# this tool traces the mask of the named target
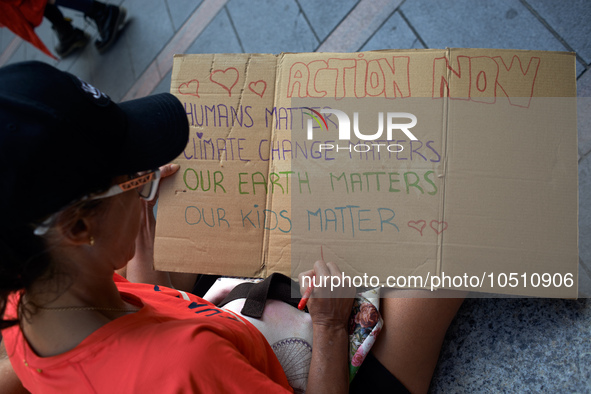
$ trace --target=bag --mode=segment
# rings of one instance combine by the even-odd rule
[[[305,393],[312,353],[312,320],[306,308],[303,312],[297,308],[300,298],[291,298],[291,286],[299,286],[285,275],[275,273],[264,280],[248,280],[232,278],[221,278],[216,281],[203,298],[208,300],[223,308],[241,316],[255,326],[265,337],[275,353],[285,372],[289,383],[296,393]],[[353,304],[349,325],[349,380],[352,380],[375,341],[383,325],[383,321],[379,312],[379,289],[374,289],[357,294]]]

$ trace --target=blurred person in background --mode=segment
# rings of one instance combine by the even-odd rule
[[[126,10],[122,7],[107,4],[93,0],[0,0],[0,26],[4,26],[51,57],[55,58],[35,32],[35,28],[40,25],[44,17],[50,21],[59,41],[54,49],[60,58],[65,58],[76,50],[85,47],[90,39],[89,35],[82,30],[73,26],[71,19],[64,16],[58,7],[63,7],[82,12],[86,18],[92,21],[98,30],[98,37],[95,41],[95,46],[100,53],[105,52],[115,41],[120,30],[125,25]]]

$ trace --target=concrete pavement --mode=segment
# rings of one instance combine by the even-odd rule
[[[266,53],[328,51],[353,51],[394,48],[433,48],[456,47],[528,49],[576,52],[577,58],[577,82],[579,101],[580,280],[581,296],[591,297],[591,170],[591,125],[589,121],[591,93],[591,1],[585,0],[477,0],[325,0],[120,0],[111,2],[127,8],[130,21],[119,41],[103,56],[91,45],[64,60],[54,61],[4,28],[0,30],[0,65],[34,59],[47,62],[77,75],[108,93],[115,100],[125,100],[157,92],[169,91],[173,53]],[[472,299],[466,301],[449,331],[432,385],[431,392],[591,392],[591,301],[582,297],[578,300],[501,299]],[[78,13],[63,8],[63,13],[96,39],[96,30]],[[36,31],[51,50],[57,41],[47,19]]]

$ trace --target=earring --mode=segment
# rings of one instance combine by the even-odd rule
[[[94,246],[95,242],[95,240],[93,236],[90,236],[89,243],[90,246]]]

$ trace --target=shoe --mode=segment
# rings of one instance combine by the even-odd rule
[[[110,5],[106,5],[101,11],[97,12],[93,15],[88,15],[88,17],[94,21],[97,27],[99,34],[99,39],[95,40],[95,45],[100,54],[108,49],[113,43],[117,37],[120,28],[124,25],[126,16],[126,8]]]
[[[54,48],[56,52],[61,58],[65,58],[77,49],[82,48],[86,46],[90,38],[88,34],[81,30],[73,27],[69,18],[64,18],[65,23],[57,27],[52,25],[52,29],[55,31],[59,41],[59,44]]]

